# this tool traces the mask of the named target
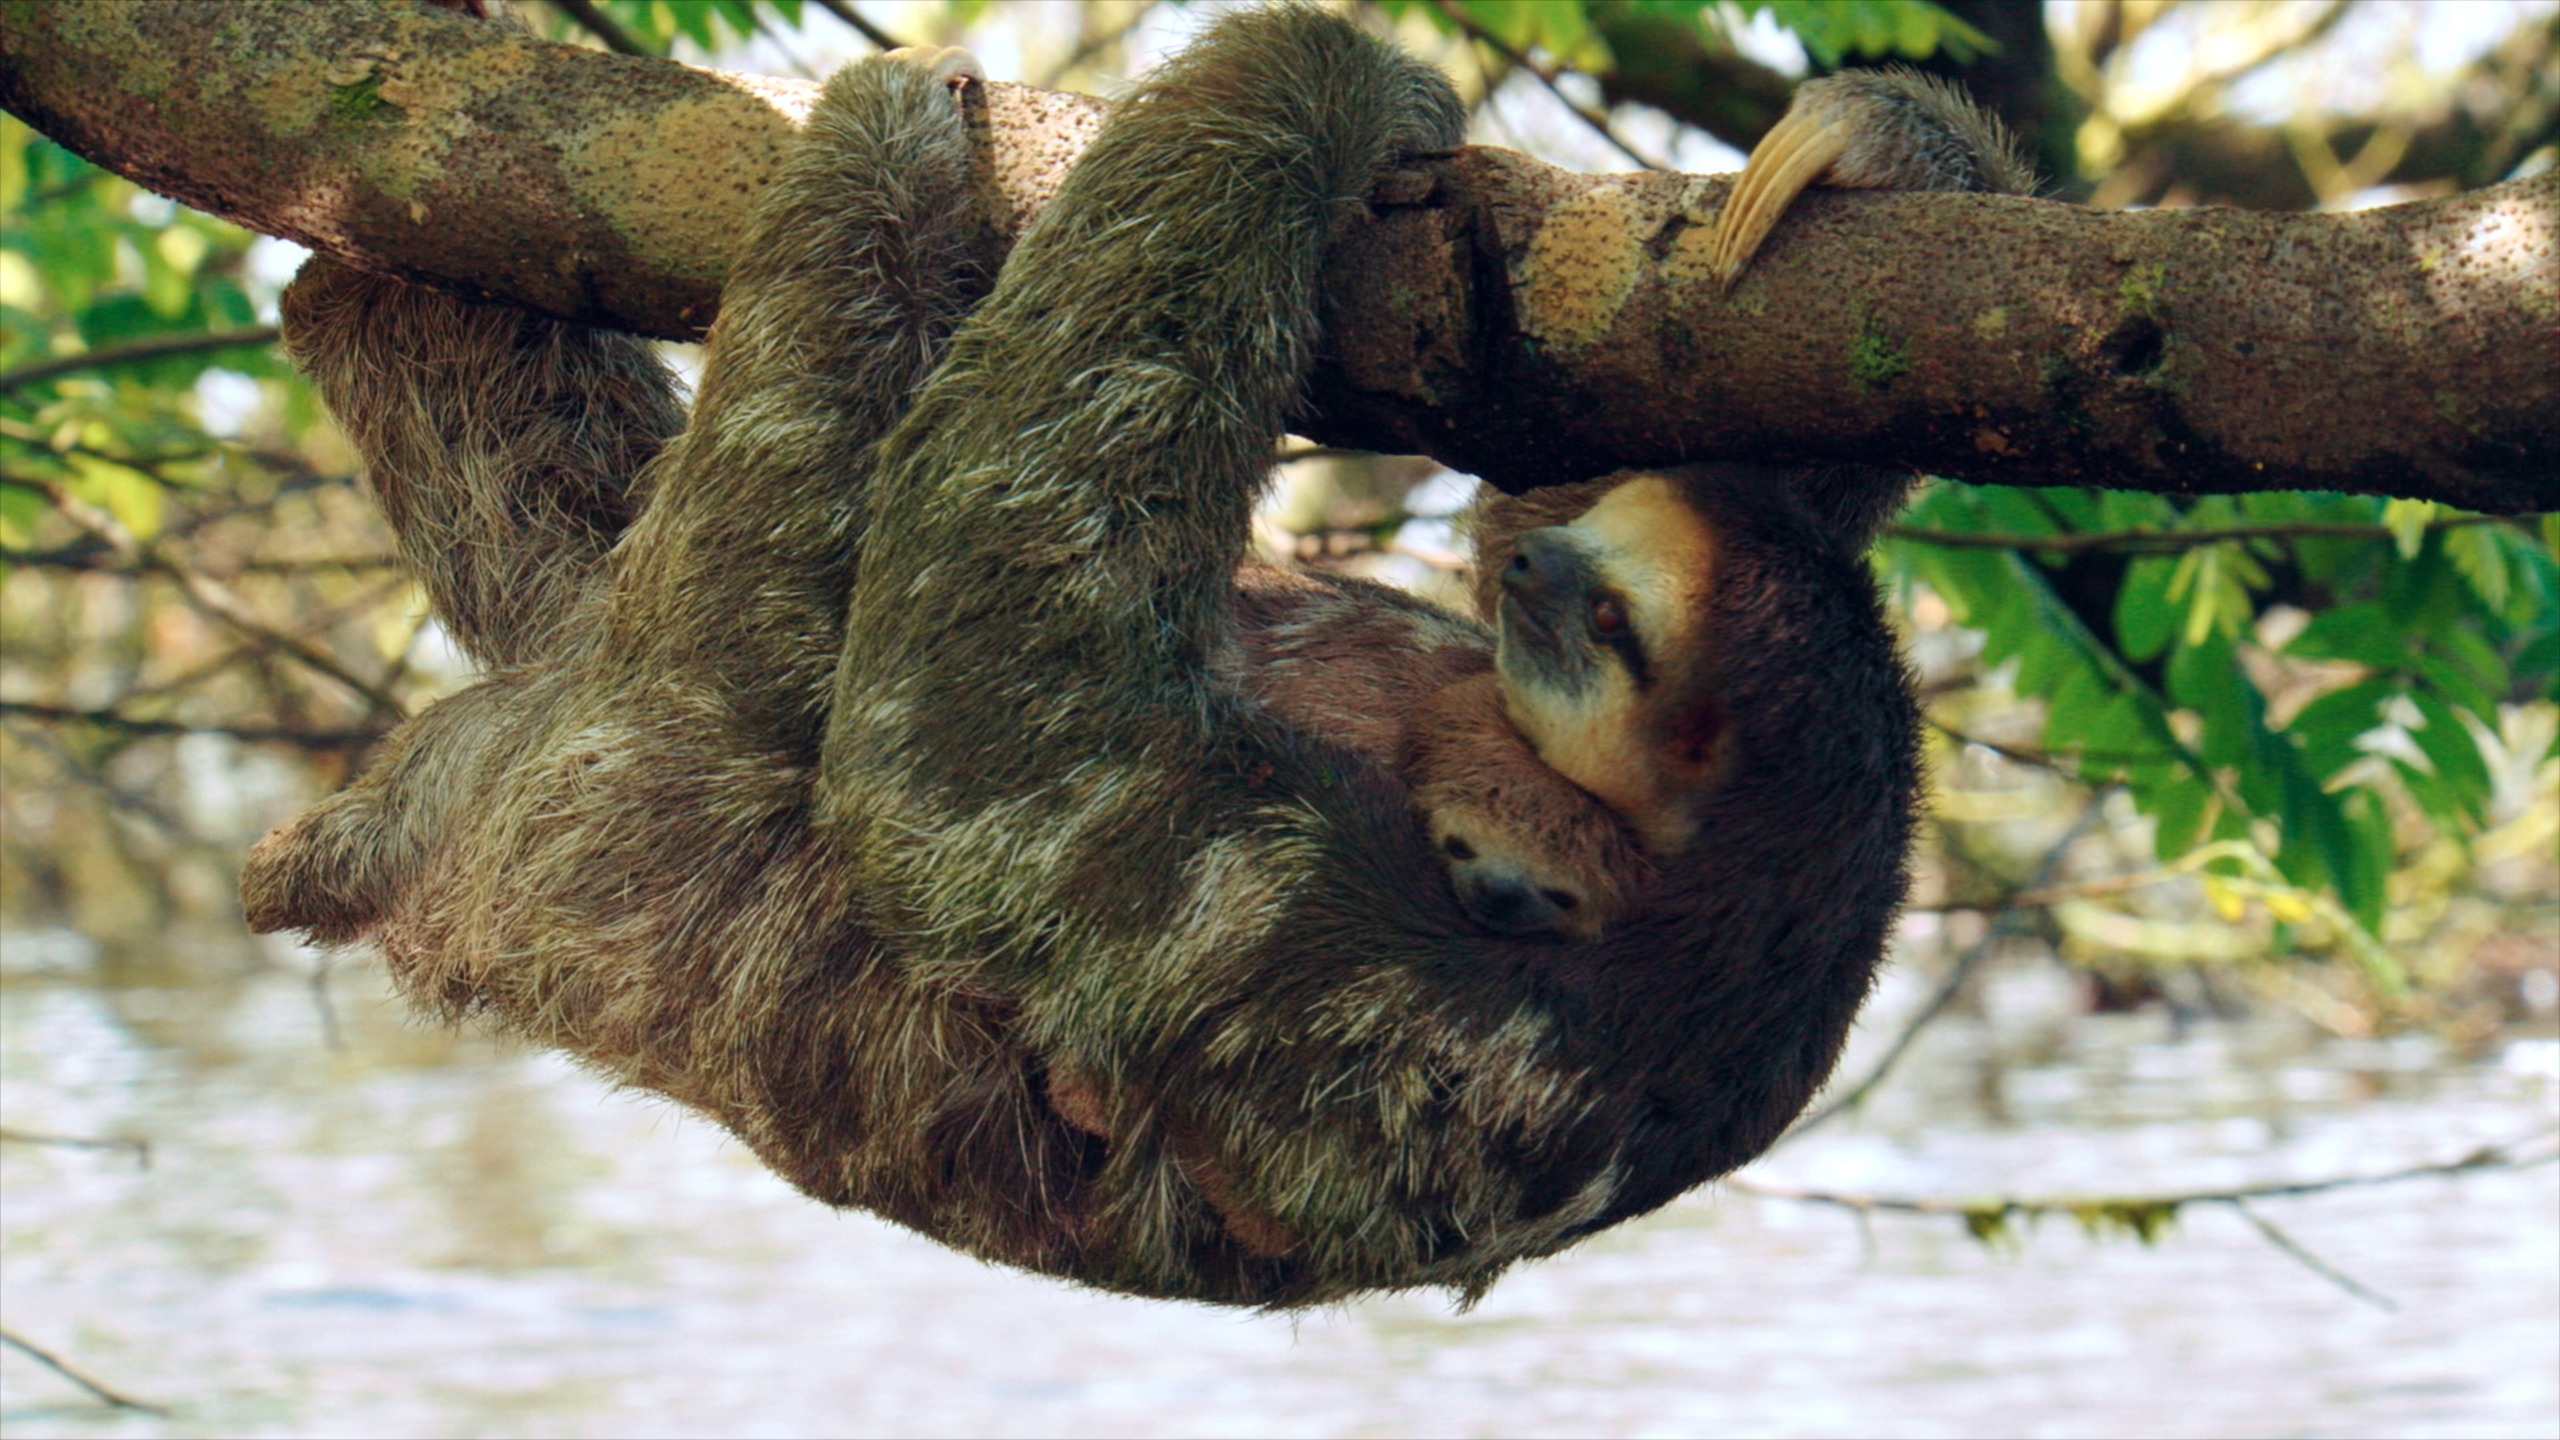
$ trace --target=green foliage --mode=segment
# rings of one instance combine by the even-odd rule
[[[1956,1211],[1970,1238],[1990,1252],[2014,1254],[2024,1248],[2022,1229],[2033,1230],[2046,1215],[2067,1213],[2093,1242],[2128,1237],[2146,1246],[2154,1245],[2174,1225],[2184,1202],[2178,1199],[2102,1198],[2048,1202],[1995,1197],[1966,1204]]]
[[[1615,8],[1642,11],[1686,20],[1715,33],[1736,19],[1764,15],[1795,36],[1818,65],[1832,69],[1851,57],[1920,60],[1942,52],[1966,61],[1995,48],[1987,37],[1938,5],[1921,0],[1743,0],[1737,5],[1715,0],[1605,0]],[[1579,69],[1607,68],[1606,46],[1588,22],[1595,0],[1452,0],[1451,7],[1465,15],[1468,25],[1524,55],[1534,49],[1560,64]],[[1419,11],[1445,31],[1456,27],[1437,0],[1390,0],[1382,7],[1392,13]]]
[[[789,30],[799,25],[805,0],[670,0],[597,0],[596,8],[640,49],[655,55],[670,55],[679,37],[707,53],[755,35],[772,23]],[[591,35],[590,31],[557,7],[537,6],[530,9],[541,31],[554,38]]]
[[[2156,825],[2156,851],[2164,862],[2218,844],[2208,875],[2240,876],[2253,849],[2300,893],[2334,895],[2361,935],[2349,944],[2362,961],[2381,925],[2395,858],[2390,792],[2403,791],[2441,831],[2461,841],[2479,830],[2492,789],[2480,737],[2497,732],[2501,704],[2549,696],[2560,651],[2560,556],[2524,528],[2364,497],[2288,493],[2181,500],[2144,493],[2041,491],[1933,484],[1910,510],[1903,533],[2017,540],[2016,550],[1897,538],[1882,547],[1883,566],[1898,580],[1923,582],[1986,638],[1985,666],[2014,663],[2013,691],[2045,700],[2047,750],[2076,759],[2084,776],[2119,780]],[[2378,984],[2397,978],[2370,964]]]
[[[218,366],[248,378],[280,378],[288,373],[267,344],[179,350],[44,376],[34,368],[72,356],[244,330],[260,335],[258,310],[243,282],[242,261],[255,236],[232,225],[178,208],[76,158],[11,116],[0,116],[0,483],[0,546],[23,547],[45,505],[41,486],[52,485],[110,514],[139,537],[156,533],[167,488],[204,483],[209,452],[191,389],[207,370]]]
[[[1871,59],[1892,56],[1916,61],[1943,52],[1965,61],[1995,48],[1988,37],[1937,5],[1906,0],[1739,0],[1738,9],[1746,15],[1765,14],[1799,38],[1816,62],[1829,68],[1852,56]]]

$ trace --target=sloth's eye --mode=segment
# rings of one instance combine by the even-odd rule
[[[1459,837],[1452,835],[1445,839],[1442,846],[1444,853],[1454,860],[1469,861],[1476,858],[1477,853],[1472,846]]]
[[[1627,633],[1628,623],[1623,606],[1614,599],[1604,597],[1593,600],[1589,609],[1590,622],[1595,632],[1605,637],[1615,637]]]
[[[1560,911],[1570,912],[1578,907],[1578,899],[1571,893],[1553,889],[1542,891],[1543,896]]]

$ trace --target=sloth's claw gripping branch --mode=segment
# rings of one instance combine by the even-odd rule
[[[2034,178],[1996,121],[1978,109],[1954,86],[1915,71],[1886,69],[1846,71],[1803,84],[1779,122],[1758,142],[1727,198],[1709,246],[1709,262],[1720,283],[1729,288],[1756,254],[1789,205],[1806,188],[1820,182],[1844,188],[2030,193]]]

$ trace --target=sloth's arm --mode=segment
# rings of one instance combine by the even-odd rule
[[[481,665],[493,668],[539,658],[552,649],[577,600],[636,509],[631,480],[684,422],[670,375],[647,342],[495,305],[476,303],[316,257],[307,263],[281,301],[285,347],[356,447],[406,566],[420,579],[445,630]]]
[[[1218,892],[1217,866],[1258,867],[1237,847],[1256,798],[1214,675],[1231,642],[1230,588],[1273,445],[1318,335],[1316,280],[1328,237],[1402,153],[1454,143],[1462,115],[1440,77],[1328,16],[1292,8],[1231,19],[1118,108],[882,450],[824,757],[823,803],[850,843],[887,924],[912,931],[917,956],[1077,971],[1076,958],[1201,943],[1182,926],[1243,897]],[[1112,1010],[1150,981],[1142,964],[1093,967]]]
[[[828,81],[801,137],[752,212],[711,338],[693,424],[655,467],[648,514],[618,559],[608,645],[638,675],[707,677],[756,738],[813,755],[837,657],[847,591],[853,581],[874,442],[887,430],[987,282],[990,234],[975,202],[966,132],[946,79],[976,71],[963,51],[911,51],[854,63]]]

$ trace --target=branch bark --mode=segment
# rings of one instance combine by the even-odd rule
[[[1697,258],[1724,182],[1692,176],[1576,176],[1506,151],[1474,148],[1399,180],[1341,250],[1328,286],[1333,341],[1299,428],[1326,443],[1427,453],[1513,489],[1614,468],[1720,456],[1904,464],[1975,482],[2194,491],[2309,489],[2416,496],[2498,513],[2560,507],[2560,173],[2396,208],[2344,215],[2096,211],[1996,197],[1812,195],[1732,296],[1720,295]],[[83,156],[186,203],[373,267],[572,318],[660,335],[697,335],[709,320],[741,216],[807,105],[813,86],[569,48],[419,7],[246,0],[10,0],[0,8],[0,103]],[[1100,121],[1099,101],[993,84],[976,114],[991,207],[1012,228],[1037,212]]]

